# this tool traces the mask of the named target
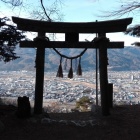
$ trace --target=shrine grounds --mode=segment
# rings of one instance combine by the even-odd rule
[[[73,124],[68,125],[64,123],[47,123],[42,121],[43,118],[44,120],[45,115],[39,116],[32,116],[31,118],[25,119],[18,119],[15,114],[15,112],[16,108],[12,106],[0,106],[0,120],[4,126],[3,130],[0,122],[0,139],[3,140],[58,140],[94,140],[92,139],[99,140],[133,140],[139,140],[140,138],[140,105],[124,105],[122,106],[114,106],[111,110],[111,115],[109,116],[104,116],[104,117],[99,114],[91,114],[91,112],[86,112],[64,113],[49,113],[51,119],[56,120],[66,120],[71,121],[69,120],[84,121],[91,120],[91,118],[95,122],[93,126],[89,125],[85,126],[77,126]]]
[[[72,112],[68,113],[60,112],[62,113],[54,112],[49,112],[50,120],[46,118],[45,114],[37,116],[33,115],[27,119],[19,119],[15,114],[17,107],[12,105],[13,101],[12,100],[10,105],[0,105],[0,140],[46,140],[46,139],[51,140],[88,140],[92,139],[99,140],[103,140],[101,139],[110,140],[114,139],[118,140],[122,139],[129,140],[134,140],[140,139],[140,105],[138,104],[139,98],[139,90],[140,72],[139,71],[135,72],[112,72],[114,73],[109,72],[109,81],[114,84],[114,99],[121,104],[114,105],[110,112],[111,116],[102,116],[100,112],[95,113],[91,113],[91,111],[85,112]],[[29,74],[29,75],[25,72],[14,72],[10,75],[5,73],[2,75],[1,73],[1,89],[7,92],[0,92],[5,93],[5,97],[13,99],[16,101],[18,96],[27,95],[26,88],[30,89],[28,93],[32,94],[33,87],[34,83],[34,75]],[[79,83],[84,84],[85,88],[83,88],[83,91],[91,91],[88,87],[92,85],[94,91],[95,87],[94,83],[90,83],[95,81],[95,77],[94,73],[92,79],[90,79],[91,75],[86,73],[86,77],[80,79],[85,81],[79,81],[66,79],[60,79],[62,80],[57,86],[56,82],[55,84],[58,89],[60,84],[62,88],[63,80],[71,82],[71,84],[66,84],[69,89],[73,89],[74,92],[77,86],[73,86],[77,83],[78,85]],[[53,89],[54,87],[54,82],[48,79],[52,77],[46,77],[45,81],[48,85],[49,82]],[[66,107],[66,103],[61,104],[56,104],[50,101],[49,104],[55,105],[52,107],[57,107],[59,105],[64,108]],[[67,108],[74,107],[74,102],[67,103]],[[44,105],[48,106],[47,100],[52,100],[50,99],[44,99]],[[33,107],[33,100],[31,100],[31,104]],[[46,91],[50,91],[47,86]],[[11,95],[10,91],[14,91]],[[48,94],[45,95],[49,98]],[[21,88],[23,90],[17,90]],[[125,102],[119,102],[123,100]],[[10,90],[8,90],[9,86]],[[131,104],[127,104],[131,102]],[[14,95],[14,97],[11,96]],[[12,90],[11,89],[16,89]]]

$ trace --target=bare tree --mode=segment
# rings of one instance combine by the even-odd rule
[[[48,21],[61,20],[62,16],[63,17],[60,11],[60,7],[62,7],[63,3],[62,4],[62,0],[52,0],[51,2],[49,1],[48,1],[44,0],[46,1],[41,0],[34,2],[36,3],[34,6],[33,2],[24,0],[0,0],[2,2],[11,7],[10,8],[10,9],[14,9],[13,10],[18,8],[20,12],[21,11],[24,11],[24,13],[27,13],[29,17],[40,20]]]
[[[9,5],[16,7],[17,6],[21,6],[23,4],[23,0],[0,0],[3,2],[7,4],[11,4]]]
[[[1,17],[3,18],[0,18],[0,61],[9,62],[11,60],[13,60],[18,58],[20,57],[15,54],[17,53],[14,53],[15,49],[15,46],[18,44],[21,39],[25,38],[25,37],[21,31],[18,31],[16,27],[10,24],[7,24],[7,21],[11,20],[5,17]],[[44,0],[39,0],[40,4],[36,9],[40,9],[36,11],[34,6],[32,10],[32,18],[38,19],[39,20],[43,20],[51,22],[51,21],[55,20],[54,17],[54,13],[56,17],[59,17],[59,9],[57,8],[60,3],[61,5],[61,0],[54,0],[53,6],[49,8],[45,8],[43,1]],[[26,5],[25,2],[27,1],[23,0],[0,0],[1,2],[5,3],[5,4],[13,7],[14,8],[20,8],[25,6]],[[25,12],[27,12],[26,10]]]
[[[45,6],[45,3],[44,5],[43,0],[40,0],[40,7],[39,5],[38,9],[33,9],[32,13],[31,11],[31,16],[35,18],[36,19],[40,20],[49,21],[49,22],[52,21],[61,21],[63,17],[63,15],[62,15],[59,7],[61,6],[61,1],[59,1],[55,0],[50,6]]]
[[[110,11],[106,11],[107,14],[102,16],[103,17],[121,17],[126,15],[127,16],[132,15],[133,17],[138,16],[140,16],[140,0],[120,0],[121,4],[120,5],[117,9],[117,10]],[[125,31],[127,32],[123,32],[127,35],[129,35],[135,37],[140,37],[140,24],[136,25],[134,25],[130,27]],[[132,43],[132,45],[139,46],[140,46],[140,42],[136,42]]]
[[[108,14],[102,16],[105,17],[114,17],[112,16],[119,17],[123,17],[121,16],[128,14],[126,15],[133,14],[133,16],[139,14],[140,10],[140,0],[134,1],[136,0],[121,0],[120,3],[121,3],[119,7],[118,6],[117,10],[110,11],[106,11],[107,13]]]

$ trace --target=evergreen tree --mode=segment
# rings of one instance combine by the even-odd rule
[[[10,21],[11,20],[6,17],[2,17],[4,18],[0,18],[0,61],[8,62],[15,59],[19,58],[19,56],[17,56],[15,52],[14,53],[17,44],[23,39],[25,39],[25,36],[22,34],[24,33],[18,30],[16,30],[18,29],[14,26],[6,23]]]

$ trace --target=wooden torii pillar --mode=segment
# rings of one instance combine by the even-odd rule
[[[106,33],[119,32],[125,31],[128,25],[132,22],[132,18],[130,18],[115,20],[97,22],[79,23],[51,22],[39,21],[35,20],[12,17],[14,23],[15,22],[16,23],[19,30],[36,32],[38,33],[38,37],[43,38],[45,38],[45,33],[65,33],[65,41],[43,41],[39,42],[35,41],[21,41],[20,43],[20,47],[24,48],[33,47],[37,48],[36,65],[36,75],[35,96],[35,100],[34,113],[37,114],[42,114],[43,97],[44,75],[44,66],[45,48],[88,48],[92,49],[95,48],[99,48],[99,52],[100,74],[100,82],[101,98],[102,114],[105,115],[109,115],[108,97],[108,89],[107,91],[108,86],[107,65],[107,49],[110,48],[123,48],[124,46],[124,42],[107,42],[105,36]],[[79,42],[79,33],[98,33],[100,39],[100,37],[104,37],[104,39],[102,39],[96,42]]]
[[[37,43],[36,46],[37,47],[36,54],[36,65],[35,63],[36,67],[35,65],[36,69],[36,74],[35,89],[35,96],[34,109],[34,113],[36,114],[40,114],[42,113],[43,97],[44,81],[44,71],[45,55],[45,49],[44,47],[40,47],[41,44]],[[45,33],[43,32],[39,32],[38,35],[38,37],[44,37],[45,35]]]

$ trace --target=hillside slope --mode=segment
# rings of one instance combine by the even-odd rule
[[[119,71],[140,70],[140,49],[136,47],[126,47],[123,49],[109,49],[108,52],[109,65],[108,68],[112,70]],[[35,70],[34,65],[35,67],[35,58],[36,50],[34,49],[25,49],[17,47],[16,52],[20,57],[20,58],[14,61],[7,63],[0,62],[1,68],[0,66],[0,70],[8,70],[6,71],[13,70]],[[55,53],[53,49],[46,49],[45,56],[45,71],[57,71],[59,63],[60,56],[59,56]],[[82,68],[85,71],[90,70],[94,70],[96,65],[95,54],[95,49],[88,49],[86,53],[83,55],[81,60]],[[73,50],[75,49],[60,49],[59,51],[63,54],[67,54],[68,56],[72,56],[76,55],[82,51],[81,49],[77,50],[79,49]],[[73,66],[74,70],[76,69],[76,65],[79,64],[75,61],[77,60],[73,60]],[[67,60],[67,70],[69,70],[70,62],[71,61]],[[63,60],[63,64],[62,62],[63,68],[66,60],[64,58]]]

